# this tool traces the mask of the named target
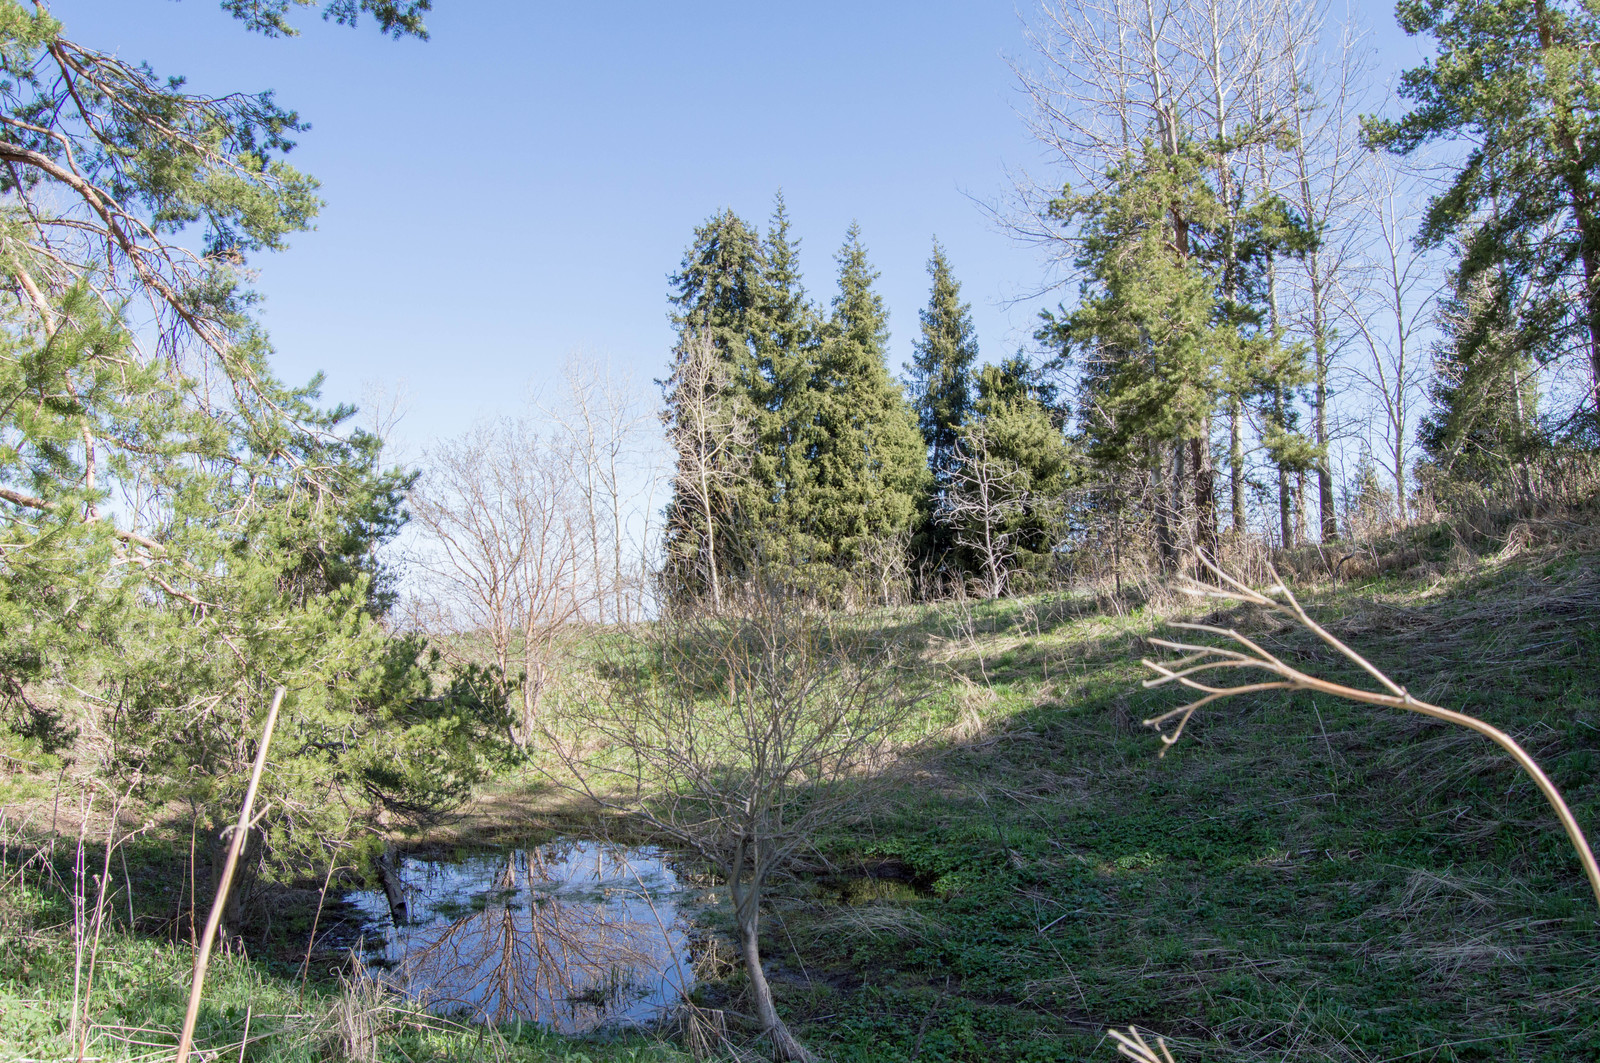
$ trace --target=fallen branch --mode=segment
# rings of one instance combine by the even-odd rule
[[[1230,576],[1201,551],[1199,562],[1218,579],[1218,587],[1189,579],[1177,589],[1189,595],[1252,604],[1288,616],[1373,677],[1384,688],[1381,692],[1347,686],[1309,675],[1280,660],[1234,629],[1202,624],[1172,622],[1174,628],[1202,632],[1228,639],[1244,650],[1154,638],[1147,639],[1153,645],[1186,655],[1168,663],[1142,659],[1142,664],[1157,674],[1143,682],[1146,689],[1175,683],[1202,695],[1191,702],[1142,722],[1162,733],[1163,754],[1178,740],[1194,711],[1218,699],[1269,690],[1306,690],[1355,701],[1411,711],[1464,727],[1488,737],[1513,757],[1546,797],[1567,832],[1600,905],[1600,867],[1580,827],[1559,791],[1536,762],[1510,735],[1479,719],[1418,700],[1308,616],[1290,590],[1269,566],[1276,583],[1263,594]],[[1199,678],[1232,669],[1262,671],[1277,678],[1232,686],[1213,686]],[[1162,729],[1173,720],[1178,721],[1170,733]]]

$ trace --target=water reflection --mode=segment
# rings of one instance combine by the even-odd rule
[[[447,862],[406,857],[399,868],[411,918],[395,927],[382,891],[353,892],[346,898],[372,918],[369,940],[380,927],[384,936],[367,959],[389,984],[439,1012],[457,1012],[498,1024],[521,1018],[567,1033],[583,1033],[602,1025],[650,1022],[673,1005],[692,985],[686,929],[675,902],[684,892],[659,850],[566,841],[531,849],[485,854]]]

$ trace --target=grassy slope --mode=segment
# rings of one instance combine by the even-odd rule
[[[1138,687],[1140,637],[1157,630],[1152,611],[1108,617],[1081,600],[1048,598],[901,612],[889,619],[929,633],[950,683],[929,724],[954,725],[895,800],[867,822],[822,840],[828,858],[909,877],[915,882],[793,880],[775,897],[768,946],[781,1003],[810,1044],[837,1060],[1049,1060],[1117,1058],[1102,1029],[1132,1023],[1167,1034],[1181,1060],[1600,1059],[1600,970],[1593,905],[1562,834],[1534,789],[1486,741],[1430,721],[1311,697],[1243,699],[1210,707],[1166,759],[1140,720],[1176,700]],[[1543,759],[1587,827],[1600,825],[1600,557],[1527,555],[1507,562],[1461,558],[1453,575],[1379,579],[1305,595],[1315,612],[1417,694],[1505,725]],[[73,981],[67,910],[59,894],[9,888],[0,907],[0,1059],[64,1058]],[[323,1059],[331,1050],[336,989],[299,990],[286,960],[265,956],[214,965],[201,1036],[235,1059],[249,1009],[253,1041],[246,1060]],[[137,1059],[180,1022],[189,951],[116,931],[103,944],[91,1011],[102,1030],[90,1055]],[[659,1043],[583,1044],[534,1037],[490,1051],[476,1034],[424,1029],[400,1012],[380,1012],[382,1059],[675,1059]],[[1348,681],[1358,677],[1301,633],[1243,614],[1228,621],[1264,636],[1266,646]],[[498,788],[492,835],[529,822],[511,788]],[[134,879],[160,878],[161,848],[150,847],[148,873],[135,864]],[[139,885],[140,906],[160,890]]]
[[[826,842],[834,857],[903,860],[928,895],[840,907],[819,890],[796,885],[779,905],[770,953],[785,966],[784,1000],[810,1041],[838,1059],[1005,1060],[1116,1059],[1103,1027],[1136,1023],[1172,1038],[1180,1060],[1600,1059],[1600,960],[1593,899],[1557,822],[1531,784],[1484,739],[1426,719],[1308,696],[1264,696],[1211,705],[1167,757],[1139,720],[1178,703],[1175,693],[1139,689],[1140,637],[1156,630],[1148,610],[1120,618],[1074,614],[1069,601],[991,603],[973,616],[978,636],[946,644],[956,711],[981,712],[983,726],[929,758],[890,812]],[[1478,714],[1514,732],[1545,764],[1590,830],[1600,833],[1600,576],[1594,556],[1469,563],[1451,577],[1376,580],[1306,595],[1309,607],[1420,697]],[[1266,647],[1351,683],[1359,677],[1302,633],[1241,612],[1226,622],[1264,635]],[[925,617],[948,634],[968,625],[960,611]]]

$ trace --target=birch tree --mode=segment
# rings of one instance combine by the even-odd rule
[[[708,334],[688,331],[682,341],[672,376],[666,383],[666,409],[663,416],[675,464],[666,531],[667,577],[672,583],[671,592],[709,593],[713,610],[722,609],[726,569],[728,565],[728,522],[734,513],[741,474],[753,436],[748,423],[729,394],[727,365]]]
[[[565,626],[579,617],[590,592],[583,584],[583,513],[581,497],[568,478],[569,459],[549,439],[540,437],[525,419],[506,419],[477,425],[465,435],[439,443],[426,456],[421,479],[411,495],[411,513],[421,537],[418,568],[425,573],[420,608],[424,625],[458,640],[485,637],[502,696],[518,705],[508,735],[519,748],[526,748],[537,728],[543,695],[551,681],[558,638]]]
[[[1005,593],[1007,579],[1017,555],[1016,533],[1012,526],[1027,506],[1026,473],[1019,465],[992,452],[987,424],[980,420],[966,424],[952,450],[947,488],[934,518],[950,530],[955,544],[973,555],[978,565],[981,596],[996,599]]]
[[[1426,339],[1444,280],[1432,257],[1418,248],[1410,237],[1418,217],[1397,168],[1379,161],[1369,168],[1366,178],[1368,192],[1354,217],[1368,239],[1353,267],[1336,279],[1337,306],[1344,329],[1359,339],[1359,354],[1351,359],[1346,371],[1376,415],[1371,421],[1369,448],[1384,457],[1384,471],[1392,480],[1398,523],[1407,522],[1408,468],[1414,444],[1416,412],[1430,368],[1425,356]]]
[[[563,364],[560,400],[539,403],[540,414],[552,425],[578,507],[577,519],[589,599],[586,610],[596,621],[626,623],[641,620],[645,614],[645,571],[652,533],[652,502],[660,473],[659,437],[652,430],[655,419],[630,377],[614,374],[602,360],[576,353]]]

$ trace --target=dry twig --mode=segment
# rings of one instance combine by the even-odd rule
[[[1502,748],[1523,768],[1551,804],[1573,844],[1598,903],[1600,899],[1600,868],[1583,832],[1560,793],[1534,759],[1511,736],[1477,718],[1420,701],[1310,618],[1274,570],[1274,584],[1263,594],[1230,576],[1202,552],[1198,560],[1219,582],[1215,587],[1189,578],[1178,589],[1192,596],[1253,604],[1290,617],[1373,677],[1385,689],[1373,692],[1311,676],[1278,659],[1239,631],[1209,625],[1173,622],[1171,627],[1217,635],[1245,649],[1234,649],[1150,637],[1150,644],[1186,655],[1174,661],[1141,660],[1157,677],[1143,681],[1146,689],[1173,683],[1201,693],[1196,700],[1142,722],[1160,731],[1165,753],[1178,739],[1194,712],[1208,703],[1236,695],[1271,690],[1307,690],[1356,701],[1406,710],[1449,722],[1485,735]],[[1214,686],[1201,678],[1228,669],[1256,670],[1277,678],[1231,686]],[[1174,719],[1177,723],[1170,733],[1161,730]]]
[[[1117,1042],[1119,1053],[1140,1063],[1176,1063],[1166,1046],[1163,1038],[1157,1036],[1156,1042],[1159,1053],[1151,1048],[1139,1033],[1136,1027],[1130,1026],[1125,1033],[1114,1028],[1108,1029],[1107,1034]]]

